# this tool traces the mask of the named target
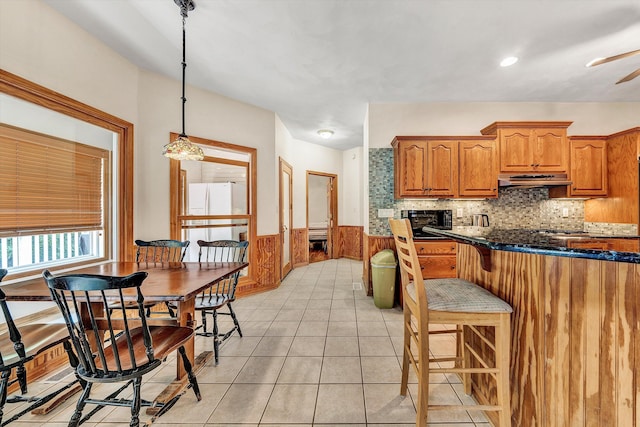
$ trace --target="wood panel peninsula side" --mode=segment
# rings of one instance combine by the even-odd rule
[[[463,232],[428,229],[434,233],[455,240],[458,244],[457,270],[460,277],[479,284],[510,303],[513,307],[511,339],[512,348],[510,369],[512,420],[514,426],[530,427],[599,426],[640,426],[640,331],[638,326],[640,306],[640,238],[584,235],[576,236],[549,235],[537,230],[492,230],[481,236],[467,236]],[[473,392],[480,403],[492,400],[494,391],[488,382],[474,377]],[[479,352],[483,346],[474,343]]]

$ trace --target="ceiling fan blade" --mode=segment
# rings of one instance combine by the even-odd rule
[[[592,61],[586,65],[589,67],[599,65],[617,60],[640,54],[640,49],[628,52],[605,58],[602,58]]]
[[[617,84],[629,81],[639,76],[640,74],[640,68],[619,80],[619,81],[615,83]]]

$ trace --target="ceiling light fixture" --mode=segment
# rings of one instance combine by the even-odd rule
[[[326,129],[322,129],[317,132],[320,137],[324,139],[328,139],[332,137],[334,133],[332,130]]]
[[[510,56],[505,58],[500,62],[500,66],[503,67],[507,67],[513,65],[517,62],[518,62],[518,57],[512,56]]]
[[[170,158],[178,160],[204,160],[204,152],[199,146],[191,142],[185,132],[185,105],[186,101],[185,92],[186,47],[186,37],[185,24],[188,12],[195,10],[195,4],[193,0],[173,0],[180,8],[182,19],[183,46],[182,65],[182,132],[174,141],[165,145],[163,151],[163,155]]]

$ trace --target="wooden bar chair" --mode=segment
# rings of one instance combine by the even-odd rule
[[[242,332],[235,313],[231,304],[235,299],[235,293],[240,274],[238,272],[225,279],[215,283],[195,299],[195,310],[201,311],[202,325],[197,328],[203,331],[196,334],[203,336],[213,337],[215,364],[219,364],[219,345],[236,331],[242,338]],[[223,240],[211,241],[198,240],[200,262],[246,262],[248,241]],[[234,324],[233,329],[220,334],[217,319],[218,314],[231,316]],[[207,315],[212,315],[212,331],[207,331]],[[218,311],[226,305],[228,312]]]
[[[1,327],[5,329],[0,334],[0,423],[4,425],[16,420],[28,412],[40,407],[55,398],[64,391],[74,386],[76,382],[69,383],[57,389],[53,392],[39,398],[25,396],[28,390],[27,372],[25,364],[43,352],[59,344],[63,344],[72,365],[77,364],[77,361],[69,343],[69,335],[65,324],[44,323],[29,324],[17,327],[8,306],[4,292],[0,288],[0,305],[5,321]],[[31,402],[28,406],[7,420],[2,421],[5,403]],[[19,385],[21,395],[7,398],[8,388],[17,381]],[[0,268],[0,281],[7,275],[8,271]]]
[[[183,241],[164,239],[162,240],[153,240],[149,241],[139,240],[135,240],[136,248],[136,263],[152,264],[176,262],[183,262],[190,241]],[[146,306],[147,316],[167,314],[171,317],[176,317],[174,308],[170,303],[166,302],[164,304],[167,310],[166,312],[151,310],[156,304],[150,301]]]
[[[413,366],[418,378],[417,415],[416,426],[426,426],[428,410],[439,410],[444,409],[498,411],[499,427],[511,426],[509,375],[510,347],[510,322],[511,306],[480,286],[462,279],[423,279],[409,221],[389,219],[394,237],[400,270],[403,296],[404,326],[404,344],[401,389],[401,395],[406,395],[407,390],[409,365]],[[462,376],[465,393],[471,394],[471,375],[489,375],[495,385],[495,404],[467,405],[429,405],[429,373],[456,373]],[[452,333],[462,332],[458,339],[458,354],[452,357],[434,358],[430,356],[429,338],[437,331],[428,331],[431,324],[459,325]],[[481,333],[487,327],[494,329],[493,339]],[[468,343],[470,339],[481,343],[483,352]],[[430,367],[431,363],[438,363],[437,367]],[[453,367],[446,367],[453,362]],[[488,358],[485,353],[490,350]]]
[[[198,384],[184,346],[193,336],[193,328],[174,326],[148,326],[141,286],[147,276],[147,272],[137,272],[125,277],[119,277],[83,274],[73,274],[55,277],[45,269],[43,276],[65,320],[71,340],[79,359],[75,372],[86,383],[68,426],[77,426],[105,405],[116,406],[131,406],[131,426],[138,426],[140,406],[150,406],[154,403],[141,399],[142,377],[159,366],[172,351],[178,350],[189,379],[189,387],[193,388],[197,399],[201,400]],[[125,383],[118,391],[102,399],[89,398],[94,383]],[[117,398],[117,394],[129,386],[133,387],[132,399]],[[86,403],[99,406],[81,419]],[[134,298],[136,303],[136,310],[132,310],[126,302]],[[114,300],[118,301],[120,308],[115,311],[109,303]]]

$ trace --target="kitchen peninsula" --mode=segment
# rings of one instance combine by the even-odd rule
[[[585,233],[557,232],[541,230],[442,230],[427,228],[430,232],[458,242],[457,265],[458,276],[479,284],[513,305],[511,352],[511,393],[513,426],[640,426],[640,331],[638,327],[640,316],[640,237],[593,236]],[[479,402],[486,401],[493,392],[488,383],[476,379],[473,391]]]

